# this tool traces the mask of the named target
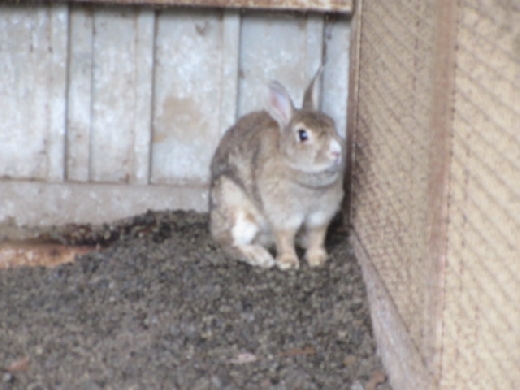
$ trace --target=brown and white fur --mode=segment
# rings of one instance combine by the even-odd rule
[[[321,66],[305,92],[302,109],[296,109],[286,89],[276,81],[270,82],[267,87],[266,111],[249,113],[241,118],[224,135],[212,159],[209,201],[211,235],[229,256],[256,266],[269,267],[276,265],[281,269],[298,268],[300,263],[295,250],[295,237],[306,250],[306,260],[311,267],[325,264],[328,256],[324,246],[326,231],[331,220],[339,208],[343,195],[344,141],[337,133],[333,119],[318,110],[317,84],[322,68]],[[276,245],[277,256],[276,261],[267,249]]]

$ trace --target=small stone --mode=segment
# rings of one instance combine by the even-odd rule
[[[32,383],[27,386],[27,390],[46,390],[41,384],[37,383]]]
[[[350,390],[364,390],[364,388],[362,384],[358,381],[356,381],[351,385]]]
[[[214,389],[218,389],[222,388],[222,382],[219,377],[213,376],[211,378],[211,388]]]
[[[202,339],[210,339],[214,336],[213,335],[212,331],[209,330],[209,331],[201,333],[201,335],[200,335]]]
[[[13,381],[14,380],[14,376],[10,373],[7,372],[3,374],[3,378],[2,379],[4,383],[9,383]]]
[[[206,390],[210,389],[211,384],[209,382],[206,378],[201,378],[193,385],[192,389],[195,390]]]
[[[347,355],[343,360],[343,362],[344,366],[348,367],[355,363],[357,361],[357,357],[354,355]]]

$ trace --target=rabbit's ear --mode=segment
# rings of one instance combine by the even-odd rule
[[[293,115],[294,109],[293,103],[290,96],[284,87],[276,81],[271,81],[268,85],[267,91],[266,108],[270,116],[284,129],[290,122]]]
[[[302,108],[305,110],[312,110],[317,111],[319,110],[320,92],[320,84],[319,80],[323,69],[323,65],[321,65],[314,76],[306,90],[303,100],[303,104]]]

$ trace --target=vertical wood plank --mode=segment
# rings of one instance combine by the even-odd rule
[[[94,56],[93,93],[91,161],[91,172],[92,180],[98,182],[130,182],[132,144],[134,136],[133,131],[135,88],[134,72],[135,48],[135,26],[134,21],[135,13],[132,9],[110,8],[96,9],[94,15]]]
[[[147,14],[140,19],[140,12],[133,8],[101,8],[94,13],[94,76],[91,161],[91,173],[93,181],[104,182],[135,182],[144,183],[148,182],[146,163],[148,157],[147,138],[150,131],[149,120],[152,79],[153,15]],[[145,164],[144,168],[136,165]]]
[[[338,132],[342,137],[346,137],[347,118],[346,113],[347,113],[349,61],[349,47],[351,26],[346,16],[330,15],[326,23],[324,40],[326,61],[323,79],[323,110],[335,120]]]
[[[49,7],[50,17],[49,34],[50,40],[49,51],[50,49],[49,80],[49,105],[50,113],[47,136],[47,171],[46,176],[48,180],[59,181],[63,181],[65,177],[66,124],[67,88],[67,68],[69,28],[69,9],[68,5],[60,5],[56,4]]]
[[[264,109],[265,86],[269,79],[276,79],[284,85],[293,98],[296,106],[301,106],[305,85],[307,81],[307,36],[306,31],[307,23],[306,18],[287,13],[271,12],[247,12],[242,18],[240,50],[240,70],[238,112],[240,116],[252,111]]]
[[[64,79],[66,51],[66,13],[63,8],[42,5],[35,7],[0,6],[0,69],[2,69],[2,81],[0,85],[0,159],[0,176],[18,178],[33,178],[44,179],[49,175],[54,179],[62,179],[60,163],[63,157],[64,137],[64,122],[59,119],[60,113],[64,113],[65,96]],[[59,35],[65,31],[64,37]]]
[[[362,8],[363,0],[353,0],[353,15],[351,25],[351,33],[349,39],[349,58],[347,112],[346,137],[346,164],[344,180],[344,188],[345,194],[343,202],[343,223],[347,228],[347,235],[351,236],[351,229],[353,228],[354,192],[352,181],[355,157],[355,149],[356,135],[358,123],[358,113],[359,103],[358,98],[360,69],[359,65],[360,61],[360,47],[362,23]]]
[[[221,66],[223,66],[223,21],[220,13],[215,11],[187,9],[161,12],[157,20],[155,97],[155,104],[152,155],[152,183],[206,184],[208,179],[210,159],[220,137],[221,95],[219,89],[223,83]]]
[[[41,105],[36,103],[42,100],[38,95],[42,89],[46,90],[46,79],[41,79],[40,75],[36,73],[36,66],[37,62],[41,68],[44,64],[43,58],[38,58],[40,61],[34,61],[34,57],[41,57],[41,47],[35,47],[33,40],[33,32],[37,28],[37,16],[36,9],[31,13],[29,9],[24,9],[17,7],[2,6],[0,14],[0,67],[3,73],[0,85],[0,138],[0,172],[3,177],[26,178],[39,178],[43,176],[41,169],[44,165],[43,150],[45,116],[41,109]],[[39,89],[32,93],[30,89]]]
[[[69,77],[68,94],[68,116],[67,121],[68,125],[67,138],[67,179],[86,183],[90,178],[90,157],[92,109],[93,33],[93,21],[92,8],[81,5],[72,5],[70,12]]]
[[[306,35],[306,66],[305,79],[307,84],[312,78],[320,66],[323,62],[324,34],[324,15],[310,14],[307,16]],[[320,96],[319,101],[319,107],[321,108],[323,97],[323,72],[319,81],[318,79]]]
[[[240,38],[240,15],[238,11],[234,10],[226,10],[224,13],[223,29],[222,76],[220,86],[221,94],[220,115],[220,131],[222,135],[237,119],[237,108],[239,68]]]
[[[154,45],[155,47],[155,11],[148,9],[141,9],[137,16],[136,46],[135,83],[136,92],[134,130],[134,148],[133,152],[134,156],[133,162],[132,183],[143,185],[149,183],[151,151],[152,113],[153,91]]]

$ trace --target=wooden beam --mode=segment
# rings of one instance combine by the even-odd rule
[[[350,13],[352,9],[352,0],[4,0],[4,4],[25,4],[60,3],[80,3],[105,4],[138,5],[169,6],[190,6],[218,8],[279,9],[307,11],[326,12]]]
[[[356,232],[352,232],[350,240],[355,252],[356,258],[361,266],[368,296],[370,305],[373,332],[377,343],[377,352],[381,359],[388,374],[390,383],[395,390],[433,390],[437,388],[431,386],[434,381],[433,376],[429,371],[397,308],[381,277],[372,263]]]
[[[424,330],[423,347],[424,354],[427,358],[426,364],[434,379],[437,388],[441,377],[443,308],[447,244],[448,210],[451,138],[453,117],[456,43],[457,27],[457,2],[450,0],[438,0],[436,5],[434,58],[432,78],[433,82],[430,127],[431,138],[429,155],[428,222],[427,230],[429,259],[426,263],[428,279],[425,296],[424,323],[431,327]]]
[[[351,29],[349,77],[347,111],[346,151],[346,168],[344,182],[345,195],[343,205],[343,222],[349,235],[352,222],[352,173],[354,161],[355,139],[355,134],[357,126],[358,116],[359,68],[360,45],[361,33],[361,18],[362,0],[354,0],[353,19],[352,17]]]

